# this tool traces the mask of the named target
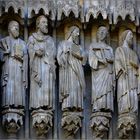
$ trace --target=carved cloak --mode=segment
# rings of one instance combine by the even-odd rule
[[[54,107],[55,95],[55,47],[53,39],[49,36],[45,36],[44,38],[40,38],[35,32],[32,36],[31,35],[28,42],[30,61],[30,108],[38,108],[45,107],[48,109],[53,109]],[[37,54],[37,52],[41,47],[44,51],[44,55],[40,57]],[[41,85],[38,84],[39,80],[41,83]]]
[[[138,96],[137,98],[138,90],[138,58],[136,54],[132,49],[128,47],[123,47],[123,46],[117,48],[115,54],[115,69],[117,81],[117,92],[118,104],[118,108],[119,114],[123,113],[134,112],[132,113],[137,112],[138,106]]]
[[[85,82],[83,69],[82,64],[82,60],[78,58],[82,57],[79,53],[78,55],[80,56],[74,56],[70,50],[73,44],[73,43],[68,41],[64,41],[59,44],[59,45],[57,57],[58,62],[60,66],[59,73],[59,89],[60,99],[62,103],[62,110],[64,110],[69,108],[73,109],[71,108],[79,109],[79,110],[83,109],[83,95],[85,87]]]
[[[27,75],[28,65],[28,61],[27,48],[25,42],[18,38],[19,39],[13,39],[8,36],[0,41],[0,48],[3,54],[3,60],[2,58],[3,63],[2,70],[2,106],[4,107],[8,107],[13,105],[16,107],[22,106],[21,107],[25,106],[25,89],[24,85],[26,84],[27,87],[28,81]],[[19,52],[17,52],[18,53],[20,53],[20,56],[16,58],[16,50],[17,48]],[[6,54],[4,53],[8,50],[10,50],[10,54]]]
[[[93,112],[95,111],[99,111],[103,109],[105,110],[109,110],[113,111],[113,63],[114,57],[112,48],[109,46],[108,46],[105,44],[100,45],[99,43],[93,43],[95,44],[91,44],[89,52],[89,65],[91,66],[92,74],[92,96]],[[108,60],[112,63],[107,62],[107,58]],[[102,63],[104,62],[105,64]]]

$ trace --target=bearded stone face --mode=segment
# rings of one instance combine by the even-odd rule
[[[76,43],[78,43],[80,32],[78,28],[74,29],[74,30],[72,34],[73,41]]]
[[[131,46],[133,42],[133,33],[130,31],[129,31],[126,37],[126,39],[127,43]]]
[[[43,16],[40,20],[40,22],[38,26],[38,27],[42,33],[47,34],[48,32],[48,22],[46,18],[44,17]]]
[[[19,24],[15,21],[13,21],[10,26],[9,28],[9,32],[14,38],[18,38],[19,36]]]

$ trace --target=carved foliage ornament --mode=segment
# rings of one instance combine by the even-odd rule
[[[23,122],[24,110],[22,109],[9,109],[2,111],[3,118],[2,123],[6,131],[11,134],[16,134],[20,129],[23,124]]]
[[[112,113],[100,112],[95,112],[97,113],[93,113],[91,117],[91,127],[93,130],[93,134],[94,134],[96,138],[106,138],[106,136],[109,130],[110,125],[110,121],[112,117],[111,114]]]
[[[44,111],[46,110],[38,109],[40,110],[35,110],[31,113],[33,121],[32,126],[33,124],[33,126],[36,130],[37,135],[40,136],[44,136],[46,133],[47,135],[47,133],[53,125],[53,114],[52,110],[48,111],[50,110]]]
[[[134,138],[134,136],[136,128],[137,119],[135,115],[131,114],[125,114],[120,116],[119,115],[118,124],[119,138],[124,139]]]
[[[62,121],[61,124],[63,128],[66,132],[66,134],[67,132],[66,137],[73,136],[76,134],[80,127],[82,127],[82,116],[81,112],[77,113],[79,112],[64,112],[62,117]]]

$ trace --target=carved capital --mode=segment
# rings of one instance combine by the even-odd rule
[[[137,122],[136,115],[134,114],[121,114],[123,115],[119,115],[118,122],[118,128],[119,134],[119,138],[124,139],[134,138],[134,134],[136,129],[136,120]]]
[[[2,123],[6,131],[10,134],[16,134],[20,129],[23,124],[24,109],[6,109],[2,111],[2,116],[3,114],[2,119]]]
[[[61,124],[63,128],[66,132],[66,136],[67,138],[70,137],[74,137],[75,133],[76,134],[80,127],[82,127],[82,113],[80,112],[63,112],[62,120]]]
[[[36,110],[32,111],[31,115],[32,115],[33,122],[32,123],[33,126],[36,130],[37,135],[39,136],[43,136],[50,130],[53,125],[53,111],[51,110],[46,110],[38,109],[40,110]]]
[[[107,137],[106,137],[109,130],[111,115],[111,113],[101,112],[96,112],[92,114],[91,117],[91,127],[94,133],[96,139],[107,139]]]

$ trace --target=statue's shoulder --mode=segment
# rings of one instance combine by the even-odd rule
[[[50,41],[54,41],[53,37],[49,35],[46,35],[46,39]]]
[[[122,46],[118,46],[120,47],[117,47],[115,51],[115,55],[119,55],[122,54],[120,55],[124,54],[124,50]]]
[[[10,40],[10,37],[8,36],[5,37],[0,40],[0,42],[6,42]]]
[[[120,46],[116,48],[116,51],[123,51],[123,47],[120,47]]]
[[[33,34],[31,34],[28,39],[30,41],[34,40],[34,38]]]
[[[47,42],[54,43],[54,38],[52,36],[48,35],[46,35],[45,39]]]
[[[100,48],[99,45],[100,44],[96,41],[94,41],[90,44],[89,49],[95,49],[95,50]]]
[[[113,49],[110,45],[106,44],[106,48],[110,50],[114,50]]]
[[[26,45],[26,42],[20,38],[19,39],[20,43],[24,45]]]
[[[34,44],[35,43],[34,32],[33,34],[29,36],[28,40],[28,44]]]

